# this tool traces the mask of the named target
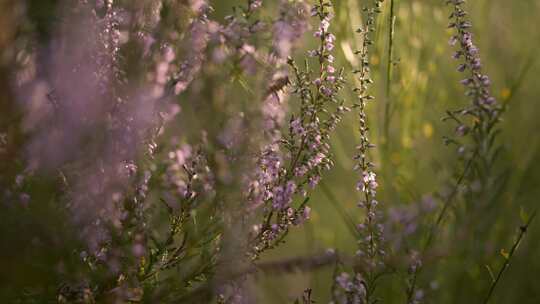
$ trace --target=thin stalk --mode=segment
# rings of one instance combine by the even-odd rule
[[[392,68],[393,62],[393,47],[395,28],[395,22],[396,18],[394,14],[394,0],[390,0],[390,10],[388,18],[388,42],[387,59],[386,82],[385,101],[384,124],[384,136],[386,143],[387,147],[389,143],[389,134],[391,106],[390,98],[391,92]]]
[[[536,216],[536,210],[533,213],[524,225],[520,227],[520,231],[518,236],[513,245],[507,257],[505,257],[505,261],[499,271],[496,278],[492,283],[490,287],[489,291],[483,303],[486,304],[488,303],[497,285],[501,279],[505,271],[509,266],[511,260],[518,247],[526,233],[529,227]]]
[[[433,223],[429,231],[427,239],[422,248],[420,258],[423,260],[437,232],[440,225],[444,219],[446,214],[450,207],[453,200],[457,194],[460,187],[467,176],[471,168],[473,161],[477,155],[476,151],[467,163],[463,172],[459,177],[452,191],[445,201],[443,207],[439,213],[436,219]],[[416,288],[416,284],[418,276],[422,269],[422,265],[415,268],[412,277],[412,281],[411,285],[408,290],[407,295],[407,303],[411,303]]]

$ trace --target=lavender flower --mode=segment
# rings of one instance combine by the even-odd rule
[[[504,109],[500,107],[490,92],[491,81],[488,76],[483,73],[478,47],[473,43],[473,35],[470,29],[473,25],[467,18],[467,13],[464,8],[465,0],[447,0],[446,4],[452,7],[452,12],[449,17],[450,21],[448,27],[454,30],[454,34],[450,37],[449,44],[457,48],[451,58],[460,61],[457,68],[458,72],[466,74],[465,78],[459,82],[466,88],[465,95],[470,98],[472,104],[462,109],[447,112],[448,116],[443,119],[457,122],[456,133],[460,138],[456,139],[445,138],[447,143],[454,143],[458,145],[458,154],[465,160],[463,172],[456,182],[454,189],[447,197],[434,223],[428,233],[427,239],[423,246],[421,255],[413,258],[411,276],[407,290],[408,302],[413,303],[418,303],[417,277],[422,269],[422,260],[426,251],[430,246],[459,189],[464,183],[468,182],[471,189],[477,188],[477,192],[490,192],[489,188],[492,184],[490,174],[486,174],[492,164],[496,160],[494,138],[496,131],[496,126]],[[482,199],[475,199],[473,204],[482,204]],[[476,172],[471,172],[471,167],[476,167]],[[476,166],[475,162],[483,165]]]
[[[382,225],[378,223],[380,216],[377,211],[378,202],[376,196],[378,184],[376,180],[376,175],[373,169],[374,165],[368,158],[369,150],[375,147],[369,140],[369,129],[367,120],[366,107],[368,102],[375,98],[369,94],[369,87],[372,83],[369,65],[369,49],[372,42],[371,34],[374,30],[376,16],[379,12],[382,1],[376,0],[371,7],[365,7],[365,24],[357,31],[362,37],[362,48],[356,52],[360,58],[360,68],[354,71],[358,78],[359,84],[354,90],[357,96],[357,100],[353,106],[358,109],[358,121],[360,137],[360,144],[356,147],[357,153],[355,157],[356,163],[354,169],[360,171],[360,179],[357,184],[357,190],[361,192],[361,200],[357,205],[365,211],[365,219],[358,227],[359,237],[359,248],[356,255],[361,267],[355,273],[357,284],[350,283],[351,286],[361,286],[361,289],[343,288],[348,296],[342,299],[339,291],[334,292],[334,299],[340,303],[373,303],[378,275],[384,265],[385,252]]]
[[[293,92],[300,98],[301,106],[298,114],[290,117],[288,135],[281,140],[282,147],[289,151],[287,156],[277,156],[276,152],[281,150],[278,145],[271,149],[266,149],[263,155],[273,161],[279,159],[275,166],[268,172],[268,167],[258,175],[265,176],[270,172],[270,179],[264,179],[264,183],[256,182],[251,185],[256,185],[259,189],[251,188],[250,194],[258,194],[255,206],[264,206],[263,214],[264,220],[262,224],[255,225],[257,229],[252,242],[255,244],[253,258],[256,259],[261,252],[269,248],[276,246],[287,233],[290,225],[295,225],[301,223],[310,216],[306,198],[299,207],[292,207],[296,195],[307,196],[306,186],[315,187],[319,181],[323,170],[328,170],[333,164],[330,155],[328,142],[331,132],[340,120],[342,114],[348,110],[343,104],[342,100],[337,100],[337,93],[341,89],[343,81],[342,72],[338,73],[332,65],[334,58],[331,53],[335,37],[330,31],[330,25],[333,15],[329,10],[330,2],[322,1],[311,9],[312,15],[317,17],[320,23],[314,34],[319,40],[319,49],[310,53],[316,52],[318,59],[319,68],[314,80],[311,70],[307,66],[305,71],[301,71],[292,59],[287,60],[293,71],[295,79],[292,84]],[[331,104],[338,104],[328,119],[324,113],[331,109]],[[270,224],[274,218],[277,224]],[[263,158],[261,163],[268,163]]]
[[[457,45],[457,49],[451,58],[461,61],[457,69],[459,72],[467,74],[466,78],[462,79],[461,83],[466,89],[466,94],[471,100],[471,105],[463,109],[448,112],[448,116],[445,120],[449,119],[457,122],[458,126],[456,132],[459,136],[463,136],[469,133],[473,143],[469,148],[465,143],[458,142],[461,150],[468,150],[470,158],[473,154],[477,154],[482,158],[487,158],[492,149],[488,139],[495,130],[494,126],[499,121],[499,117],[503,109],[497,103],[495,99],[490,92],[491,81],[487,75],[483,74],[481,60],[479,56],[479,50],[473,41],[473,35],[470,31],[472,24],[467,18],[467,13],[463,7],[465,1],[461,0],[451,0],[445,2],[449,5],[452,5],[453,11],[449,17],[450,21],[449,28],[455,29],[455,33],[450,39],[449,43],[453,46]],[[466,123],[468,115],[473,117],[472,123]],[[458,118],[460,116],[464,117],[462,119]]]

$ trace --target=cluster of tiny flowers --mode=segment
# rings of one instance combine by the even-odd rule
[[[279,145],[274,144],[272,145],[268,145],[262,152],[259,158],[256,171],[248,187],[248,199],[251,205],[250,208],[257,208],[266,202],[272,200],[274,187],[278,184],[279,178],[283,169],[283,163],[282,156],[279,150]]]
[[[90,185],[95,189],[92,195],[85,197],[75,197],[69,205],[71,209],[78,210],[81,204],[90,205],[90,200],[102,202],[93,206],[100,215],[90,215],[79,211],[74,217],[75,222],[85,222],[80,218],[99,218],[84,225],[81,234],[82,238],[87,239],[89,255],[86,261],[94,260],[107,265],[112,273],[131,279],[136,276],[138,261],[148,253],[146,232],[147,218],[145,202],[149,191],[149,183],[152,176],[152,170],[139,171],[134,159],[133,147],[139,145],[149,147],[144,156],[152,158],[157,146],[154,140],[157,135],[149,136],[156,126],[158,130],[162,127],[147,120],[166,105],[158,103],[175,92],[180,93],[183,89],[179,86],[188,86],[199,68],[206,45],[206,35],[203,27],[205,15],[197,10],[188,30],[188,35],[191,45],[195,47],[194,52],[187,54],[189,65],[183,64],[179,67],[180,72],[174,78],[171,86],[170,76],[177,70],[176,59],[176,50],[162,42],[157,43],[160,54],[155,56],[156,60],[147,74],[148,81],[137,95],[120,95],[115,91],[111,91],[116,104],[110,119],[110,144],[115,153],[113,157],[106,156],[106,162],[97,166],[98,174],[89,174],[97,178],[78,181],[77,188]],[[99,30],[99,38],[105,49],[105,53],[113,56],[110,63],[96,57],[98,67],[106,71],[111,70],[116,79],[109,79],[105,73],[96,72],[99,79],[109,88],[123,81],[117,71],[119,52],[117,28],[126,28],[125,24],[113,23],[119,13],[112,5],[111,0],[103,6],[107,13],[104,18],[96,21],[98,25],[104,23],[105,27]],[[111,240],[119,238],[130,243],[130,250],[124,252]],[[189,185],[183,185],[175,180],[179,192],[183,195],[191,195]],[[128,288],[119,282],[118,298],[126,298],[122,293]],[[134,258],[134,263],[120,263],[119,259]],[[130,104],[143,105],[135,111]],[[144,56],[148,55],[150,46],[145,46]],[[112,231],[106,227],[110,224],[117,229]],[[111,167],[117,170],[103,170],[102,167]],[[122,188],[118,188],[115,184],[122,184]],[[188,174],[190,182],[193,176]],[[135,187],[127,187],[129,183]]]
[[[360,57],[360,69],[353,71],[358,77],[359,85],[355,90],[358,99],[354,106],[358,109],[358,118],[360,138],[360,143],[356,148],[358,153],[355,157],[356,161],[355,170],[360,171],[361,177],[357,185],[357,190],[361,192],[363,197],[359,203],[359,207],[364,208],[366,215],[364,222],[358,226],[364,238],[360,243],[359,255],[368,259],[371,265],[368,265],[371,270],[376,266],[375,261],[376,257],[383,254],[382,249],[378,247],[382,241],[382,226],[377,223],[378,219],[376,193],[378,185],[376,179],[376,175],[373,171],[374,164],[368,158],[369,150],[375,147],[369,140],[369,128],[367,120],[366,107],[368,102],[375,98],[368,93],[369,87],[372,83],[369,64],[369,48],[372,43],[371,34],[374,30],[376,16],[380,11],[380,6],[383,1],[377,0],[372,7],[365,9],[367,18],[363,27],[358,30],[362,37],[362,45],[360,50],[356,52]]]
[[[468,159],[468,163],[465,167],[465,171],[461,173],[463,177],[457,181],[457,188],[465,180],[469,182],[470,189],[477,188],[478,192],[483,185],[476,177],[468,172],[468,168],[477,157],[482,159],[477,162],[485,165],[496,159],[488,155],[493,151],[495,126],[498,121],[502,110],[490,92],[490,78],[482,72],[482,66],[478,47],[473,43],[473,35],[471,31],[472,24],[467,17],[467,13],[464,8],[465,0],[447,0],[446,4],[452,6],[452,12],[449,17],[450,22],[448,27],[454,31],[449,41],[450,46],[454,46],[458,49],[453,53],[452,58],[460,61],[456,71],[468,74],[460,83],[466,88],[466,94],[471,100],[471,105],[462,109],[447,112],[447,116],[442,120],[451,120],[457,123],[455,132],[458,137],[464,137],[469,134],[469,141],[473,141],[469,147],[465,142],[468,139],[453,139],[447,138],[447,143],[453,143],[458,145],[458,153]],[[409,303],[420,303],[425,293],[417,287],[417,277],[423,267],[422,262],[423,256],[413,251],[409,267],[411,277],[408,281],[407,295]],[[436,231],[436,223],[432,228],[422,251],[426,251]],[[445,205],[439,214],[438,221],[443,218],[447,209]],[[480,171],[484,165],[475,166]],[[446,198],[448,203],[450,198]]]
[[[479,50],[473,41],[473,35],[470,31],[472,24],[467,18],[467,13],[463,7],[465,0],[450,0],[445,3],[453,6],[453,11],[449,17],[450,21],[449,28],[455,29],[455,33],[450,39],[449,43],[453,46],[457,45],[457,49],[452,56],[455,59],[461,61],[457,69],[460,72],[470,74],[464,79],[460,83],[466,87],[466,95],[470,97],[472,102],[471,106],[461,110],[448,112],[449,117],[445,118],[453,120],[457,123],[456,134],[460,137],[472,132],[478,149],[487,151],[475,151],[482,155],[487,154],[489,148],[477,141],[482,141],[490,136],[482,135],[493,131],[493,126],[498,122],[501,109],[496,100],[490,93],[490,87],[491,83],[489,78],[486,74],[482,73],[482,66],[479,54]],[[474,116],[473,123],[466,123],[466,116]],[[466,148],[463,144],[459,144],[461,155],[465,152]]]
[[[98,67],[96,71],[95,75],[99,82],[100,89],[103,94],[110,89],[109,86],[113,76],[115,81],[121,79],[121,73],[118,67],[118,62],[120,47],[120,34],[119,27],[122,20],[120,12],[116,9],[113,8],[113,1],[108,1],[103,4],[103,8],[106,12],[104,18],[99,18],[96,14],[96,10],[92,10],[94,21],[99,42],[99,50],[95,53],[93,58],[96,62]],[[100,8],[99,2],[95,7]]]
[[[196,5],[192,5],[193,12],[195,16],[189,26],[188,33],[189,40],[187,42],[190,47],[185,58],[180,65],[178,74],[173,77],[174,91],[175,94],[179,94],[186,90],[196,75],[200,70],[202,65],[206,59],[205,53],[211,34],[217,30],[217,25],[208,19],[207,14],[211,9],[206,2],[202,0],[197,0]]]
[[[273,22],[272,29],[272,48],[269,52],[258,55],[260,61],[265,63],[268,70],[267,77],[269,85],[267,85],[264,95],[264,99],[261,110],[263,117],[263,127],[266,135],[270,135],[270,145],[279,140],[281,136],[280,129],[284,123],[287,109],[285,103],[288,97],[286,90],[289,83],[288,72],[286,64],[287,59],[293,50],[309,27],[307,12],[309,11],[309,7],[306,3],[300,2],[281,1],[279,5],[280,16]]]
[[[245,6],[240,6],[232,15],[226,16],[224,25],[219,25],[212,39],[216,46],[213,52],[213,59],[215,64],[222,64],[226,59],[230,59],[233,64],[233,69],[228,72],[234,75],[240,72],[252,76],[260,72],[267,62],[269,57],[263,48],[259,48],[258,40],[260,35],[267,26],[256,14],[262,7],[263,1],[248,0]],[[249,127],[249,123],[244,119],[247,114],[243,112],[239,115],[234,115],[228,118],[223,129],[218,136],[221,144],[230,152],[243,146],[242,142],[257,142],[252,138],[241,136],[245,133],[241,130]],[[268,120],[277,119],[278,121],[282,111],[279,107],[264,107],[263,103],[262,111]],[[249,180],[249,177],[242,176],[242,179]]]
[[[365,303],[366,291],[366,286],[364,285],[364,281],[361,275],[358,272],[355,276],[351,276],[348,272],[343,272],[335,278],[335,281],[333,289],[333,300],[330,304],[360,304]]]
[[[252,183],[250,194],[255,200],[253,205],[257,206],[264,205],[264,222],[254,225],[254,252],[259,253],[278,244],[281,239],[288,231],[290,225],[297,225],[303,223],[310,216],[310,208],[306,205],[307,199],[298,207],[292,207],[295,194],[306,197],[309,188],[315,188],[320,181],[322,172],[331,168],[333,163],[330,157],[330,148],[328,142],[331,132],[346,109],[341,101],[337,101],[337,93],[341,89],[343,81],[342,72],[338,73],[333,65],[334,58],[331,52],[334,47],[335,37],[329,30],[333,15],[329,10],[331,3],[321,0],[318,5],[314,5],[311,11],[313,16],[318,17],[320,24],[313,35],[321,40],[319,47],[316,51],[310,51],[308,55],[317,57],[319,66],[317,76],[313,77],[310,69],[306,66],[306,71],[301,71],[292,59],[287,60],[294,73],[294,79],[292,85],[292,92],[299,96],[301,103],[298,115],[292,115],[289,121],[288,134],[282,137],[278,145],[272,145],[264,151],[263,156],[260,161],[261,169],[258,174],[262,178]],[[330,105],[337,102],[337,109],[332,113]],[[325,117],[324,113],[331,113],[330,118]],[[289,150],[285,155],[280,150]]]
[[[408,272],[409,274],[414,276],[419,270],[422,266],[422,259],[421,254],[417,251],[412,251],[410,254],[409,260],[408,264],[409,264]],[[424,291],[421,289],[413,289],[409,291],[408,300],[408,304],[417,304],[421,303],[424,297]]]
[[[204,157],[200,151],[195,151],[190,145],[184,144],[168,153],[168,158],[166,172],[163,178],[164,185],[166,189],[173,189],[174,192],[171,198],[181,196],[185,201],[190,201],[200,194],[208,194],[212,192],[214,188],[213,183],[213,177]]]
[[[140,111],[149,111],[152,106],[148,105],[136,113],[126,104],[146,102],[153,105],[152,113],[171,104],[158,103],[173,93],[180,93],[189,85],[199,70],[204,58],[204,53],[207,45],[210,22],[207,21],[206,13],[209,9],[205,1],[190,1],[193,17],[190,21],[185,36],[191,47],[178,67],[176,51],[169,43],[159,42],[154,64],[148,74],[148,82],[138,100],[129,95],[116,97],[119,103],[113,116],[111,144],[116,150],[116,156],[108,162],[120,162],[118,172],[107,173],[111,176],[117,175],[115,182],[131,180],[135,188],[115,189],[107,206],[103,209],[108,211],[111,221],[118,230],[109,232],[113,234],[120,234],[131,242],[131,253],[136,260],[147,254],[145,231],[145,201],[149,190],[148,184],[152,176],[152,170],[139,171],[139,167],[135,163],[132,146],[143,144],[148,146],[147,156],[151,158],[157,146],[154,140],[157,135],[149,136],[153,127],[162,128],[153,123],[134,120],[134,116],[141,115]],[[212,177],[203,166],[194,167],[199,163],[204,164],[197,153],[190,154],[184,149],[185,154],[177,153],[180,159],[174,159],[177,164],[183,161],[182,174],[177,172],[176,181],[171,178],[165,186],[174,183],[178,192],[174,195],[190,200],[200,193],[210,193],[212,189]],[[97,232],[97,242],[103,244],[96,257],[106,259],[109,265],[120,264],[115,261],[130,254],[121,252],[109,239],[108,232]],[[106,3],[107,14],[101,22],[110,23],[119,18],[113,19],[121,10],[113,8],[112,1]],[[114,33],[109,34],[109,27],[99,31],[102,42],[107,48],[109,41],[116,42]],[[123,269],[113,270],[130,278],[134,276],[136,265],[124,265]],[[109,55],[113,56],[111,69],[115,76],[118,55],[118,45],[115,50],[110,50]],[[111,178],[103,178],[101,183],[104,189],[113,182]],[[165,177],[171,177],[173,170],[170,166]],[[100,77],[111,86],[115,84],[104,77]],[[113,24],[116,28],[127,25]],[[98,62],[98,66],[103,68],[104,64]],[[117,75],[114,80],[122,82]],[[195,185],[204,185],[194,190]],[[111,191],[101,190],[106,194]],[[181,179],[186,181],[183,185]],[[103,225],[109,224],[103,221]]]
[[[482,106],[488,109],[494,106],[496,102],[495,98],[490,95],[489,88],[491,83],[489,77],[482,73],[482,69],[481,60],[479,56],[479,50],[473,42],[473,35],[469,30],[472,26],[471,22],[466,19],[467,13],[462,7],[466,0],[451,0],[446,3],[454,5],[454,10],[449,18],[452,20],[448,27],[455,28],[457,32],[450,40],[450,44],[453,46],[459,43],[459,50],[454,53],[453,58],[458,59],[463,58],[463,62],[458,67],[459,72],[469,71],[471,75],[460,82],[470,90],[467,94],[473,97],[474,106]]]
[[[314,37],[319,38],[320,40],[320,45],[319,49],[310,51],[307,53],[312,57],[318,57],[320,65],[320,77],[315,79],[313,83],[324,96],[330,98],[335,95],[335,89],[333,85],[337,80],[335,67],[333,65],[335,58],[331,53],[335,46],[334,44],[336,38],[334,34],[329,31],[330,23],[333,18],[333,13],[327,12],[324,8],[330,6],[329,2],[320,1],[320,4],[313,7],[312,10],[312,16],[318,16],[321,20],[318,28],[314,33]]]
[[[185,36],[192,48],[181,65],[176,65],[176,50],[167,43],[161,42],[156,43],[159,53],[155,57],[156,61],[150,65],[150,71],[146,72],[147,80],[136,94],[121,94],[115,88],[125,85],[117,72],[120,61],[118,30],[127,29],[127,24],[119,16],[121,11],[112,5],[112,1],[107,1],[102,9],[106,10],[105,17],[99,18],[96,10],[92,10],[98,33],[98,48],[94,59],[97,67],[95,75],[107,90],[99,96],[106,102],[110,94],[115,105],[107,117],[109,125],[106,147],[112,153],[98,156],[101,160],[88,168],[72,183],[68,208],[73,210],[72,221],[81,227],[80,237],[88,243],[85,261],[97,261],[108,269],[112,274],[133,279],[136,275],[138,261],[148,253],[145,233],[147,208],[144,204],[149,191],[149,183],[152,176],[152,170],[139,171],[135,159],[136,147],[148,146],[147,156],[151,158],[156,148],[154,140],[158,132],[153,136],[148,136],[159,123],[153,119],[156,111],[161,109],[163,105],[158,103],[175,92],[179,93],[187,87],[200,68],[208,37],[208,24],[204,13],[207,8],[201,0],[195,7],[194,17],[190,22]],[[204,180],[211,175],[192,171],[190,159],[196,159],[196,154],[190,157],[185,150],[186,154],[176,153],[177,157],[172,159],[181,169],[171,165],[165,177],[170,178],[164,182],[165,186],[174,185],[176,192],[174,197],[193,198],[200,192],[207,193],[211,191],[211,180]],[[206,186],[193,191],[194,180]],[[117,238],[125,242],[127,251],[118,245]],[[130,259],[134,262],[125,263],[119,261]],[[169,201],[166,193],[164,193],[164,200]],[[150,46],[143,53],[150,52]],[[172,77],[175,71],[180,72]]]
[[[355,159],[356,163],[354,169],[360,172],[360,179],[357,184],[356,189],[361,192],[361,200],[358,204],[365,212],[365,217],[363,222],[359,224],[357,228],[360,236],[359,248],[356,254],[358,260],[362,266],[355,273],[355,278],[359,278],[363,288],[359,290],[351,290],[345,300],[338,303],[371,303],[377,278],[376,271],[384,264],[382,260],[386,254],[383,248],[383,226],[379,221],[380,216],[377,212],[378,203],[376,196],[378,184],[376,178],[376,174],[373,170],[374,165],[368,158],[369,150],[375,147],[369,141],[369,128],[367,119],[366,108],[368,102],[375,98],[369,94],[369,88],[372,83],[369,64],[369,48],[373,43],[371,36],[375,28],[375,18],[380,12],[381,0],[376,0],[371,7],[364,8],[365,16],[365,22],[357,31],[362,37],[361,48],[355,52],[360,58],[360,68],[352,72],[357,76],[358,85],[354,90],[357,96],[354,106],[358,111],[358,121],[360,137],[360,144],[356,147],[357,153]],[[337,302],[340,297],[340,292],[333,297]],[[355,291],[360,292],[354,295]]]
[[[287,109],[286,102],[288,98],[287,89],[289,82],[289,77],[286,65],[286,60],[291,54],[293,50],[309,27],[308,17],[309,7],[306,3],[300,2],[280,1],[280,17],[274,22],[272,34],[273,46],[273,50],[269,55],[266,61],[270,69],[270,84],[267,88],[261,110],[263,118],[263,128],[269,141],[268,145],[273,145],[281,140],[282,135],[281,130],[285,121]]]
[[[265,86],[266,91],[261,104],[260,111],[262,122],[262,136],[256,143],[255,155],[251,170],[243,176],[243,194],[247,202],[247,216],[252,217],[260,207],[266,203],[287,205],[291,199],[295,189],[289,188],[285,189],[280,185],[279,180],[283,169],[283,157],[278,143],[281,138],[281,129],[287,112],[283,102],[287,97],[284,92],[288,83],[288,77],[284,69],[284,61],[276,50],[267,51],[263,48],[259,49],[254,42],[257,38],[257,34],[267,27],[265,22],[254,18],[254,14],[262,7],[262,1],[247,0],[247,7],[243,8],[241,16],[237,14],[226,17],[227,23],[219,29],[219,46],[214,52],[214,58],[218,63],[228,57],[233,57],[234,61],[243,72],[249,74],[254,74],[264,65],[268,71],[269,85]],[[228,142],[240,140],[238,130],[231,130]],[[251,233],[258,235],[261,225],[254,225]],[[284,20],[280,19],[275,22],[275,26]],[[228,125],[235,125],[232,118]],[[242,127],[241,122],[237,120],[238,127]],[[271,235],[266,239],[274,239]]]
[[[209,20],[206,15],[211,9],[204,0],[185,1],[191,10],[187,29],[174,35],[151,36],[161,26],[166,26],[166,21],[158,25],[160,4],[156,4],[155,20],[146,29],[149,34],[137,32],[142,48],[141,55],[155,60],[145,72],[145,81],[139,100],[119,89],[133,85],[120,81],[121,45],[130,39],[131,19],[121,20],[118,9],[123,6],[110,0],[98,2],[91,24],[96,25],[99,48],[93,58],[96,62],[95,76],[100,84],[104,101],[112,100],[110,128],[105,149],[113,155],[98,155],[99,161],[78,173],[84,177],[74,183],[68,191],[74,194],[67,207],[75,211],[73,222],[81,227],[81,238],[87,239],[87,247],[80,258],[94,270],[98,264],[109,269],[121,288],[112,290],[118,301],[137,300],[126,282],[136,280],[139,271],[141,281],[154,275],[154,271],[165,269],[181,250],[184,244],[177,246],[173,254],[169,250],[178,239],[168,238],[163,242],[149,234],[146,218],[150,206],[144,206],[151,186],[159,188],[162,201],[171,209],[180,202],[181,213],[200,196],[212,194],[215,190],[213,176],[204,156],[189,145],[179,145],[159,156],[165,163],[152,163],[146,171],[138,163],[136,148],[148,139],[146,133],[155,132],[148,145],[148,156],[152,157],[157,148],[154,141],[162,129],[159,123],[150,122],[161,102],[185,91],[202,68],[211,42],[217,42],[235,55],[245,73],[256,73],[253,67],[261,57],[254,41],[254,34],[262,28],[262,21],[250,22],[250,16],[263,5],[261,0],[250,0],[242,18],[232,18],[223,26]],[[292,206],[294,195],[303,193],[305,184],[315,187],[320,178],[320,171],[330,167],[328,138],[329,128],[319,116],[323,111],[323,103],[334,98],[342,80],[331,64],[334,60],[330,52],[334,47],[335,36],[327,31],[332,16],[321,6],[324,16],[321,22],[322,37],[320,85],[311,80],[306,83],[317,91],[310,105],[306,99],[303,113],[290,121],[294,155],[286,156],[279,150],[284,140],[276,138],[264,150],[257,176],[258,185],[253,187],[253,201],[266,205],[275,216],[274,221],[261,224],[258,229],[265,232],[265,247],[271,246],[286,233],[289,226],[300,224],[310,217],[310,208],[306,205]],[[304,3],[283,1],[281,18],[276,22],[273,55],[285,63],[294,46],[308,27],[307,16],[310,8]],[[288,84],[279,70],[272,77],[275,81],[269,91],[279,91]],[[234,136],[241,133],[232,120],[229,136],[224,136],[225,146],[229,146]],[[277,122],[276,127],[282,127],[285,114],[268,113]],[[184,55],[180,50],[184,44],[190,47]],[[17,182],[22,185],[16,190],[23,190],[22,178]],[[173,216],[172,225],[180,220]],[[226,59],[214,53],[214,58]],[[120,247],[116,240],[127,246]],[[171,41],[155,41],[162,38]]]
[[[218,63],[222,62],[229,57],[232,57],[240,69],[248,74],[253,75],[258,71],[258,60],[264,60],[255,45],[255,35],[267,27],[266,23],[259,20],[252,20],[254,15],[259,11],[262,5],[262,1],[256,1],[248,0],[247,7],[242,9],[242,15],[235,14],[226,16],[226,24],[219,26],[215,40],[221,46],[214,50],[213,59]]]

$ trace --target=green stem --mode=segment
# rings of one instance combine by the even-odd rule
[[[520,232],[509,253],[507,258],[505,256],[505,261],[500,269],[496,278],[492,283],[490,287],[489,291],[483,303],[486,304],[488,303],[491,297],[505,270],[509,267],[510,261],[522,240],[528,229],[528,228],[536,216],[536,210],[534,212],[524,225],[520,227]]]
[[[393,47],[395,27],[394,2],[394,0],[390,0],[390,10],[388,18],[388,44],[387,61],[386,82],[385,101],[384,124],[384,136],[387,147],[389,144],[389,134],[391,105],[390,101],[391,89],[391,79],[393,60]]]
[[[420,258],[423,259],[433,240],[439,227],[443,220],[453,200],[458,193],[459,188],[469,173],[474,160],[477,155],[477,150],[473,155],[467,163],[463,172],[459,177],[452,191],[445,201],[443,207],[439,213],[435,221],[430,228],[428,236],[426,242],[425,242],[420,255]],[[421,266],[417,266],[412,276],[412,281],[411,285],[408,290],[407,295],[407,303],[411,303],[416,288],[416,284],[418,276],[422,268]]]

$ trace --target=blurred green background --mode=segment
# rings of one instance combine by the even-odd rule
[[[466,220],[458,218],[465,208],[465,201],[458,198],[436,242],[438,258],[427,262],[418,282],[425,293],[425,303],[477,303],[482,300],[491,282],[486,264],[495,272],[503,261],[500,250],[510,248],[520,225],[520,208],[531,211],[537,208],[540,195],[540,138],[536,133],[540,126],[539,87],[540,62],[539,0],[475,0],[467,4],[473,26],[474,37],[480,49],[485,71],[491,77],[493,93],[501,102],[508,101],[508,111],[502,116],[500,144],[504,147],[505,155],[498,164],[500,172],[510,172],[506,187],[490,204],[490,209],[471,212]],[[447,17],[450,11],[443,0],[395,0],[395,27],[391,84],[387,89],[386,76],[388,58],[389,0],[385,0],[379,19],[375,46],[371,57],[375,84],[373,91],[377,101],[369,106],[372,141],[379,146],[374,155],[380,185],[379,198],[384,209],[402,208],[416,204],[446,188],[461,166],[454,146],[444,146],[442,136],[454,134],[454,125],[440,121],[447,109],[455,109],[468,103],[462,88],[456,62],[451,57],[453,50],[448,43]],[[331,248],[352,254],[356,249],[356,241],[344,222],[343,213],[359,223],[363,216],[356,204],[359,199],[355,190],[357,175],[352,169],[354,149],[359,134],[355,131],[355,114],[347,114],[332,140],[336,166],[324,177],[321,185],[311,197],[313,219],[290,233],[285,244],[264,254],[263,261],[272,261],[288,257],[308,255]],[[540,241],[540,223],[534,223],[494,295],[492,303],[540,303]],[[312,272],[270,276],[259,275],[254,283],[258,291],[258,303],[288,303],[300,295],[304,289],[312,287],[317,304],[329,302],[333,267],[329,266]],[[330,29],[337,35],[336,64],[350,71],[356,63],[351,54],[359,42],[353,31],[361,24],[360,10],[365,0],[334,0],[336,18]],[[46,36],[55,17],[53,12],[56,1],[50,0],[30,0],[28,17],[39,32]],[[7,47],[18,33],[14,32],[17,15],[15,1],[0,0],[0,49]],[[405,272],[401,271],[381,284],[379,291],[383,303],[405,303]],[[0,127],[8,128],[13,117],[5,117],[12,109],[11,97],[7,93],[0,96]],[[231,7],[241,1],[215,0],[211,4],[215,9],[213,17],[219,19],[231,12]],[[21,270],[9,263],[15,258],[2,255],[0,272],[12,272],[15,277],[30,277],[32,272],[14,273]],[[8,67],[2,61],[0,85],[3,92],[7,92]],[[385,102],[390,102],[392,111],[388,121],[389,131],[385,136]],[[305,47],[295,53],[299,57],[314,44],[309,33],[305,37]],[[422,234],[413,235],[409,245],[414,248]],[[351,90],[344,90],[344,96],[353,102]],[[276,3],[265,1],[269,12]],[[14,156],[3,154],[2,163]],[[469,225],[478,227],[472,234]],[[8,216],[1,220],[8,226]],[[9,170],[5,163],[0,170]],[[426,222],[434,215],[427,214]]]

